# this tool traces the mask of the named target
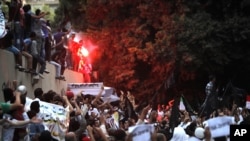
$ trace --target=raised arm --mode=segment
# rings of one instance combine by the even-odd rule
[[[102,86],[100,91],[97,96],[96,96],[92,102],[93,105],[97,104],[97,101],[99,101],[101,97],[104,90],[104,86]]]
[[[15,102],[10,105],[10,110],[14,110],[18,108],[21,108],[25,105],[21,104],[21,100],[20,99],[21,93],[17,91],[14,92],[15,98]]]
[[[147,114],[151,107],[151,105],[149,105],[145,107],[142,111],[136,124],[142,124],[144,122],[144,118],[145,119]]]
[[[49,12],[45,12],[47,13],[43,12],[39,15],[32,14],[31,17],[37,19],[39,19],[49,14]]]
[[[71,113],[74,109],[73,107],[65,94],[64,96],[63,94],[63,98],[66,104],[66,108],[68,106]]]

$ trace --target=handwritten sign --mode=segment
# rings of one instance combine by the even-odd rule
[[[100,82],[96,83],[68,83],[68,86],[71,90],[71,88],[75,89],[79,88],[77,89],[101,89],[102,85],[103,87],[103,82]]]
[[[103,85],[103,83],[68,83],[68,88],[70,88],[70,89],[74,94],[78,94],[82,92],[83,95],[96,95],[100,92],[101,88]],[[105,91],[103,91],[102,95],[106,94],[105,93]]]
[[[103,86],[103,83],[101,82],[97,83],[68,83],[68,88],[75,94],[83,93],[81,94],[85,95],[91,95],[95,96],[99,94],[100,91]],[[112,87],[108,87],[104,86],[104,91],[102,93],[102,97],[101,97],[104,102],[108,101],[112,102],[120,100],[120,99],[117,95],[114,88]]]
[[[154,125],[152,124],[139,124],[141,125],[137,125],[135,126],[129,127],[128,131],[132,136],[132,140],[135,141],[151,141],[151,135],[154,131]]]
[[[230,133],[230,125],[233,124],[233,117],[227,116],[220,116],[222,117],[218,117],[210,119],[204,122],[205,126],[208,126],[210,130],[211,134],[213,138],[218,137],[224,136],[228,136]]]

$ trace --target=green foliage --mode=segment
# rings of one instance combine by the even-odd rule
[[[8,6],[7,5],[2,5],[1,9],[2,9],[3,13],[5,13],[5,16],[8,16],[7,12],[8,13]],[[6,18],[7,18],[7,17]]]
[[[45,16],[46,19],[52,22],[54,22],[55,13],[53,9],[49,8],[51,7],[47,5],[42,5],[44,6],[40,9],[45,12],[49,12],[50,14]]]
[[[186,54],[185,58],[189,58],[189,61],[192,60],[191,62],[194,70],[198,69],[201,71],[212,72],[220,74],[227,72],[231,75],[233,73],[226,70],[228,66],[237,61],[243,66],[249,63],[249,59],[245,59],[250,52],[247,49],[248,44],[245,40],[250,38],[250,35],[247,29],[250,29],[249,18],[245,17],[235,16],[228,18],[224,21],[219,21],[211,19],[210,15],[206,13],[198,13],[186,18],[183,22],[182,31],[178,36],[178,40],[179,44],[178,48],[179,54]],[[182,63],[186,64],[185,59]]]

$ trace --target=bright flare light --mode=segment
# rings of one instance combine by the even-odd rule
[[[84,47],[82,45],[81,50],[81,52],[84,57],[87,57],[89,54],[88,50]]]

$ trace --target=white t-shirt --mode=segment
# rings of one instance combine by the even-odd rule
[[[97,117],[101,116],[100,115],[100,114],[97,108],[91,108],[93,109],[89,109],[88,113],[91,117],[91,113],[93,113],[98,116]]]

